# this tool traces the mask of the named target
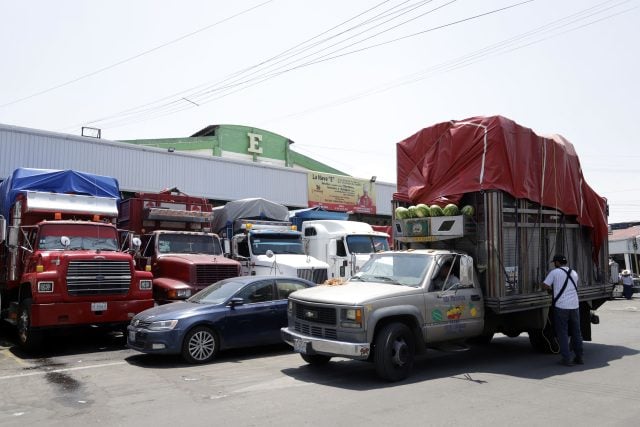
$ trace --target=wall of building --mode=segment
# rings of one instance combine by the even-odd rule
[[[307,172],[298,168],[282,167],[221,157],[205,156],[167,149],[51,132],[0,124],[0,178],[7,177],[16,167],[25,167],[49,169],[72,169],[116,177],[122,190],[127,192],[144,191],[159,191],[167,187],[177,187],[185,193],[221,201],[252,197],[260,197],[280,203],[292,208],[308,207]],[[391,215],[391,199],[396,184],[376,182],[378,215]]]

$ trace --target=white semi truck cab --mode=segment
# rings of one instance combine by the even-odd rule
[[[325,262],[329,265],[329,279],[335,279],[340,278],[347,279],[357,272],[368,259],[372,253],[389,250],[388,235],[382,232],[374,231],[371,225],[363,222],[343,220],[312,220],[302,223],[302,231],[305,253]]]

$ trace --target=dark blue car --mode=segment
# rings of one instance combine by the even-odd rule
[[[188,363],[204,363],[212,360],[220,350],[232,348],[272,344],[282,342],[280,328],[287,325],[287,299],[290,293],[315,285],[314,283],[297,277],[257,276],[243,276],[223,280],[209,286],[183,302],[177,302],[148,309],[135,316],[128,327],[127,342],[128,347],[145,353],[168,354],[180,354]]]

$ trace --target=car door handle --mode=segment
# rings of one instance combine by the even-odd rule
[[[472,301],[478,301],[482,298],[478,295],[472,295],[471,298]]]

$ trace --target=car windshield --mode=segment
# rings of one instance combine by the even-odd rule
[[[38,248],[42,250],[99,250],[116,251],[118,248],[116,230],[110,226],[75,224],[51,224],[42,226],[38,239]],[[64,246],[62,237],[67,236],[70,244],[66,247]]]
[[[301,234],[297,233],[257,233],[251,235],[250,240],[251,250],[254,255],[265,255],[268,250],[272,251],[276,254],[303,254],[303,248]]]
[[[389,283],[413,287],[419,287],[424,281],[426,273],[433,262],[433,257],[425,254],[405,253],[383,253],[373,255],[362,267],[358,273],[350,280],[385,283]]]
[[[198,292],[186,300],[189,302],[204,304],[219,304],[223,303],[233,296],[234,294],[246,284],[244,281],[237,281],[235,277],[231,279],[228,279],[217,282],[209,286]]]
[[[222,249],[219,241],[215,236],[208,234],[197,234],[161,233],[158,237],[158,253],[170,253],[197,254],[218,255],[222,255]]]

